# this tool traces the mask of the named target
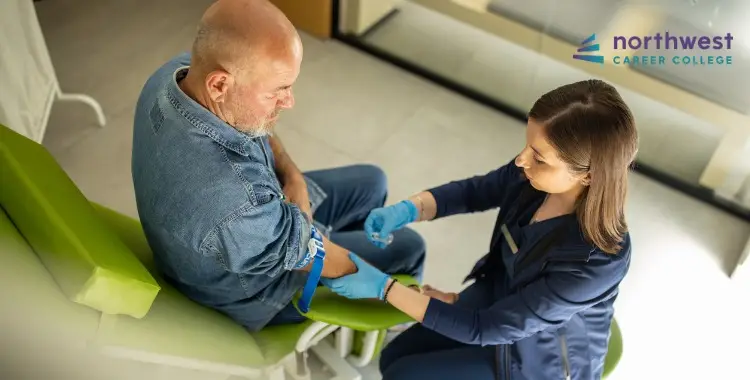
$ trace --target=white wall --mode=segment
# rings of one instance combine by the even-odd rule
[[[343,32],[351,33],[357,35],[362,34],[391,12],[395,7],[397,0],[341,0],[341,28]]]

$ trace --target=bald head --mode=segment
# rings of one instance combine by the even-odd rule
[[[243,75],[263,68],[258,66],[273,60],[283,60],[301,54],[301,42],[295,28],[282,12],[267,0],[218,0],[206,10],[200,22],[197,35],[193,45],[191,69],[205,74],[216,69],[223,69],[238,75]]]
[[[302,44],[295,28],[280,10],[266,0],[217,0],[205,13],[201,20],[193,48],[191,62],[187,75],[179,84],[185,93],[230,125],[242,132],[254,136],[262,136],[271,132],[280,112],[294,105],[292,87],[299,73],[302,57]]]

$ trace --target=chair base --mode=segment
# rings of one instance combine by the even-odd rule
[[[312,380],[310,371],[307,365],[308,352],[316,356],[323,364],[326,371],[333,373],[331,380],[362,380],[362,376],[346,359],[341,357],[334,346],[324,340],[319,342],[304,353],[296,353],[289,356],[284,362],[284,368],[287,375],[287,379],[294,380]]]
[[[357,369],[368,365],[375,356],[380,340],[380,331],[374,331],[366,332],[363,340],[363,344],[359,355],[353,355],[354,331],[350,328],[319,322],[315,322],[306,329],[297,342],[295,353],[288,356],[283,360],[283,366],[289,379],[298,380],[311,380],[311,375],[307,360],[310,353],[314,354],[321,362],[326,370],[333,373],[332,380],[361,380],[362,376]],[[327,338],[334,334],[333,344]]]

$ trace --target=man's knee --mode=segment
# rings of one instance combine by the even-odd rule
[[[365,189],[372,200],[376,202],[384,202],[388,192],[388,183],[386,174],[380,167],[368,164],[362,164],[355,167],[358,174],[358,187]]]
[[[416,278],[420,283],[423,275],[426,252],[426,244],[423,238],[415,230],[408,228],[404,228],[394,232],[394,241],[389,249],[391,262],[391,268],[395,268],[390,273],[408,274]]]
[[[409,254],[418,257],[423,256],[426,250],[426,243],[423,237],[415,230],[407,227],[394,232],[394,244],[397,244],[397,250],[402,254]]]

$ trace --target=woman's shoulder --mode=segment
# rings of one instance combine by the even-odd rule
[[[622,236],[618,251],[614,253],[609,253],[597,246],[586,238],[583,230],[575,217],[568,219],[567,230],[558,244],[561,249],[568,252],[577,252],[586,257],[587,261],[591,260],[616,262],[621,261],[629,261],[631,255],[632,245],[630,233],[626,231]]]
[[[578,292],[584,290],[589,296],[594,297],[601,292],[607,291],[618,285],[625,277],[629,271],[631,250],[629,234],[625,234],[619,252],[613,254],[605,252],[586,240],[582,236],[578,237],[568,236],[565,240],[556,245],[550,254],[555,256],[545,270],[549,273],[562,273],[564,281],[571,286],[572,291]]]
[[[625,232],[622,236],[619,244],[619,248],[616,252],[612,253],[606,252],[598,247],[594,246],[594,252],[597,254],[607,258],[614,261],[618,261],[629,260],[631,255],[632,250],[631,245],[631,238],[629,232]]]

